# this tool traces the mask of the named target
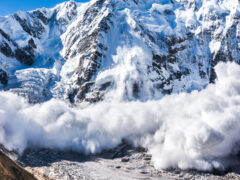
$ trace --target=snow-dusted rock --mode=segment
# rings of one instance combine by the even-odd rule
[[[204,88],[210,82],[214,82],[216,76],[213,68],[220,61],[231,61],[240,62],[240,23],[239,0],[166,0],[162,1],[156,0],[93,0],[88,3],[77,3],[70,1],[59,5],[51,9],[43,8],[28,12],[18,12],[13,15],[0,18],[0,69],[7,73],[9,78],[7,87],[3,87],[28,97],[31,102],[39,102],[44,101],[52,97],[68,99],[72,102],[90,101],[95,102],[102,99],[124,101],[157,99],[168,94]]]

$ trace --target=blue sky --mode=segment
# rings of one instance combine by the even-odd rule
[[[0,0],[0,15],[2,16],[10,14],[20,10],[24,11],[31,10],[42,7],[54,7],[55,5],[65,1],[67,0]],[[86,2],[89,0],[76,0],[74,1],[81,2]]]

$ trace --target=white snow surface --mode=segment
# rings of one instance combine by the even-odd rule
[[[0,92],[0,142],[9,149],[14,149],[22,152],[26,147],[37,146],[50,148],[71,149],[87,153],[94,153],[99,152],[104,149],[110,149],[117,146],[124,139],[128,140],[137,146],[146,147],[152,156],[155,167],[161,169],[172,167],[177,167],[182,169],[193,168],[201,170],[211,170],[214,168],[223,170],[229,166],[232,162],[227,157],[235,155],[239,152],[239,134],[240,126],[239,122],[240,112],[240,66],[233,63],[220,63],[216,68],[218,79],[216,84],[212,84],[202,91],[194,91],[190,93],[183,93],[176,95],[165,96],[162,100],[142,102],[121,102],[117,101],[107,102],[103,102],[83,108],[79,107],[70,107],[65,102],[54,99],[42,104],[31,105],[27,103],[25,99],[9,92]]]

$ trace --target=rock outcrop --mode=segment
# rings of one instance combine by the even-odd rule
[[[4,85],[7,85],[8,83],[8,76],[6,72],[1,69],[0,70],[0,83]]]
[[[0,151],[0,179],[4,180],[6,179],[19,180],[17,179],[28,180],[36,180],[36,178],[31,174],[25,170],[13,161]]]

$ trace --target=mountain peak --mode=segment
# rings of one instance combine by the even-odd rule
[[[174,0],[165,0],[160,2],[156,0],[126,0],[122,1],[108,0],[93,0],[87,3],[77,3],[73,1],[64,2],[51,9],[43,8],[28,12],[19,12],[11,16],[2,18],[0,22],[0,39],[1,46],[0,61],[2,65],[0,67],[2,74],[7,74],[9,84],[0,86],[28,97],[31,102],[44,101],[53,97],[69,99],[72,103],[86,101],[94,102],[104,99],[132,100],[137,99],[144,100],[160,98],[167,94],[204,88],[210,82],[214,82],[215,78],[214,66],[220,61],[234,60],[239,63],[239,48],[235,45],[240,43],[238,33],[239,14],[237,8],[240,2],[225,0],[220,1]],[[29,87],[37,87],[30,90]],[[24,74],[28,74],[27,78]]]

